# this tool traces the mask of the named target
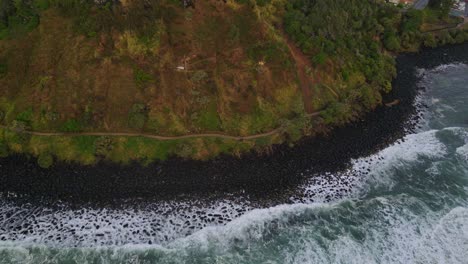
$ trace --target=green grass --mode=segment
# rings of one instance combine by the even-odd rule
[[[138,86],[143,86],[153,80],[153,77],[148,73],[141,69],[137,68],[135,68],[134,73],[134,77],[135,81]]]
[[[24,122],[28,124],[30,124],[33,119],[33,111],[32,107],[31,107],[26,110],[20,113],[16,118],[16,120]]]
[[[8,72],[8,65],[5,63],[1,63],[0,61],[0,79],[4,77],[5,77]],[[0,40],[1,38],[1,28],[0,30]]]
[[[99,156],[96,150],[96,140],[100,138],[95,136],[32,136],[25,134],[12,132],[11,130],[0,129],[0,155],[6,156],[10,151],[18,153],[30,153],[39,158],[43,168],[51,161],[51,158],[63,161],[73,161],[85,164],[92,164],[101,158],[120,163],[128,163],[132,161],[138,161],[144,164],[159,160],[165,160],[172,156],[178,156],[186,158],[205,159],[213,157],[221,153],[238,155],[254,148],[264,148],[274,143],[278,143],[282,142],[280,135],[270,136],[254,140],[240,141],[228,139],[216,138],[205,138],[179,139],[164,141],[157,140],[140,137],[110,137],[112,147],[103,152],[104,156]],[[297,118],[287,124],[286,130],[290,135],[290,139],[299,140],[298,134],[304,126],[304,119]]]
[[[3,120],[5,124],[13,120],[13,117],[12,119],[15,109],[15,104],[4,97],[2,98],[0,98],[0,109],[4,114]]]
[[[88,136],[78,136],[72,138],[72,145],[76,146],[76,148],[78,152],[83,154],[84,155],[94,155],[95,153],[95,145],[96,137]]]
[[[206,109],[198,113],[198,114],[194,121],[197,126],[202,130],[213,131],[219,131],[221,126],[221,124],[219,116],[217,111],[217,107],[216,103],[211,103]]]
[[[82,129],[82,123],[75,119],[69,119],[63,124],[60,130],[63,132],[70,132],[68,133],[75,132],[80,132]]]

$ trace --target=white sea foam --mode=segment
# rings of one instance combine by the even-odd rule
[[[286,263],[464,263],[468,249],[468,208],[459,207],[444,213],[435,213],[419,199],[405,195],[388,198],[377,197],[363,202],[358,200],[350,205],[348,201],[323,205],[287,205],[252,211],[225,226],[208,228],[170,244],[170,248],[174,250],[183,249],[184,253],[190,255],[186,252],[209,252],[222,258],[226,255],[234,259],[233,263],[250,263],[250,252],[266,258],[269,251],[263,252],[262,243],[278,243],[270,240],[271,233],[287,233],[293,244],[278,249],[277,255]],[[243,249],[252,248],[245,256],[231,256],[233,248]],[[337,233],[333,240],[322,235],[327,230]],[[363,239],[356,239],[353,235],[351,231],[363,234]],[[292,219],[302,219],[299,225],[295,225]],[[350,218],[349,223],[340,220]],[[351,211],[343,210],[349,206]],[[329,219],[322,219],[325,214]],[[409,208],[418,207],[416,211]],[[347,216],[352,210],[354,214]],[[352,222],[359,222],[358,226]]]
[[[451,128],[454,133],[455,133],[464,139],[465,144],[464,145],[457,148],[456,149],[456,154],[462,159],[466,161],[468,161],[468,128]]]
[[[0,234],[0,240],[20,242],[25,245],[40,244],[60,246],[89,246],[135,244],[163,244],[168,241],[191,234],[196,231],[209,226],[225,224],[248,210],[252,209],[247,202],[230,201],[226,200],[203,205],[187,202],[161,203],[153,204],[138,210],[127,208],[117,210],[99,209],[51,209],[43,207],[36,208],[26,205],[20,207],[9,204],[3,204],[0,208],[0,226],[2,230]]]
[[[350,169],[344,172],[335,174],[311,175],[309,182],[303,187],[304,191],[303,195],[299,197],[293,197],[292,200],[296,202],[324,202],[335,201],[340,199],[357,197],[364,192],[368,192],[369,184],[386,186],[390,188],[394,185],[394,180],[391,176],[391,172],[396,168],[404,166],[408,164],[417,162],[422,158],[427,158],[435,160],[442,158],[447,154],[447,147],[436,137],[438,130],[432,130],[408,135],[401,140],[379,152],[371,156],[354,160]]]
[[[459,146],[456,150],[456,153],[463,159],[466,161],[468,161],[468,143],[464,145],[460,147]]]
[[[416,205],[421,202],[400,196],[387,201],[384,205],[372,199],[364,203],[356,204],[353,210],[361,211],[353,216],[355,222],[364,219],[356,228],[364,235],[364,239],[356,239],[349,230],[343,229],[345,223],[335,220],[346,216],[340,212],[342,205],[298,205],[278,206],[273,208],[255,210],[224,226],[207,228],[185,238],[173,242],[165,247],[153,246],[124,246],[74,249],[61,249],[60,254],[47,247],[36,247],[32,250],[19,247],[9,248],[9,259],[17,260],[17,263],[37,263],[41,260],[47,259],[46,263],[61,263],[64,259],[71,258],[81,263],[98,258],[103,263],[117,262],[122,263],[142,263],[151,254],[159,256],[155,262],[164,263],[252,263],[256,260],[266,260],[274,254],[276,261],[263,263],[429,263],[465,263],[468,250],[468,208],[458,207],[443,214],[436,214],[425,208],[425,214],[416,214],[404,208],[405,203]],[[310,218],[309,214],[316,214],[322,210],[333,217],[320,223],[320,217]],[[288,234],[289,244],[281,244],[273,234],[282,232]],[[338,231],[337,236],[332,239],[322,235],[326,229]],[[283,245],[272,252],[263,247],[264,243],[274,246]],[[287,219],[302,218],[301,226],[296,226]],[[244,254],[236,254],[236,250],[242,250]],[[369,217],[369,212],[375,216]]]
[[[433,230],[427,237],[424,244],[425,245],[433,250],[437,259],[438,263],[466,263],[468,256],[468,207],[456,207],[439,220],[439,222],[431,229]]]
[[[422,68],[417,69],[416,73],[418,77],[430,77],[431,74],[442,73],[443,73],[457,69],[463,68],[468,68],[468,65],[464,63],[460,62],[455,62],[457,63],[452,63],[440,65],[430,69]]]

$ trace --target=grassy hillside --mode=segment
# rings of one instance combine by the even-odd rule
[[[46,168],[55,159],[77,161],[88,164],[104,158],[119,162],[132,160],[149,161],[166,158],[171,155],[203,159],[223,153],[236,154],[253,148],[264,150],[273,143],[296,140],[302,136],[332,125],[348,122],[381,103],[381,94],[389,91],[395,72],[392,52],[418,49],[421,43],[431,46],[442,42],[442,37],[426,36],[420,29],[430,26],[429,19],[447,24],[439,18],[414,11],[404,13],[398,8],[380,1],[358,0],[226,0],[181,1],[177,0],[134,0],[106,1],[75,0],[0,0],[0,155],[16,152],[32,154],[39,157],[40,164]],[[271,132],[278,131],[258,138],[245,140],[217,137],[159,140],[135,136],[144,135],[175,136],[214,133],[233,136],[246,136]],[[446,42],[465,39],[466,33],[457,31]],[[58,137],[24,132],[66,133]],[[105,136],[106,132],[128,133],[134,136]],[[310,114],[321,110],[320,117],[310,118]],[[86,133],[102,133],[96,137]]]
[[[18,118],[34,130],[95,131],[146,131],[166,135],[175,135],[206,131],[224,131],[231,134],[245,135],[261,132],[276,127],[278,119],[287,117],[293,110],[291,104],[300,103],[300,96],[297,92],[293,63],[290,59],[287,47],[257,16],[251,7],[234,3],[225,4],[221,1],[198,1],[196,9],[184,8],[176,1],[156,1],[146,8],[145,1],[130,1],[117,5],[83,5],[78,1],[70,1],[69,7],[62,0],[55,5],[40,13],[40,24],[28,34],[17,37],[7,36],[1,43],[0,57],[7,66],[7,70],[0,82],[0,97],[7,98],[15,107],[6,111],[5,122],[9,123]],[[10,35],[16,35],[14,29]]]
[[[249,135],[269,131],[280,126],[282,121],[303,114],[302,99],[297,85],[293,62],[283,39],[262,20],[256,7],[232,1],[227,3],[214,1],[197,1],[196,8],[185,8],[180,1],[127,1],[99,4],[84,1],[51,1],[40,7],[37,1],[24,1],[24,6],[16,6],[8,19],[8,28],[2,32],[0,44],[0,61],[3,69],[0,81],[0,108],[3,124],[16,127],[20,130],[77,132],[93,131],[126,132],[141,132],[172,136],[209,132],[220,132],[232,135]],[[22,146],[9,146],[16,151],[23,151],[30,146]],[[202,149],[197,149],[195,155],[203,153]],[[25,18],[22,13],[27,13],[32,18]],[[48,150],[55,154],[57,150]]]

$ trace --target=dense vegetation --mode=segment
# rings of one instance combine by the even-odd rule
[[[450,43],[458,43],[468,40],[467,31],[458,30],[424,33],[424,26],[426,30],[437,29],[436,24],[441,24],[445,27],[455,25],[460,21],[454,18],[448,18],[448,13],[454,1],[431,1],[432,8],[423,11],[412,9],[407,10],[400,6],[388,4],[383,1],[365,0],[292,0],[287,5],[287,11],[284,19],[286,31],[315,64],[317,74],[331,75],[331,86],[335,87],[337,96],[336,101],[331,103],[324,113],[325,121],[335,122],[338,117],[344,120],[351,119],[363,109],[371,109],[380,103],[382,93],[388,92],[391,88],[391,80],[396,74],[393,57],[393,52],[410,51],[416,51],[422,46],[433,47]]]
[[[449,0],[432,0],[430,9],[422,11],[408,10],[377,0],[208,0],[204,1],[158,0],[136,1],[118,0],[0,0],[0,157],[13,152],[34,154],[42,167],[50,167],[55,159],[77,161],[90,164],[105,158],[121,163],[136,160],[147,162],[172,155],[203,159],[223,153],[236,154],[254,148],[263,150],[272,144],[287,141],[293,142],[305,134],[350,121],[382,103],[382,95],[391,89],[391,80],[396,74],[393,56],[396,52],[417,50],[422,46],[431,47],[468,40],[468,33],[462,30],[439,30],[459,23],[456,19],[448,17]],[[173,136],[214,132],[218,133],[243,136],[275,130],[279,132],[262,138],[242,141],[217,138],[180,139],[161,141],[140,137],[80,136],[42,136],[23,133],[29,131],[76,133],[85,132],[120,132]],[[321,111],[320,117],[312,119],[306,115],[314,111]],[[303,53],[297,54],[293,45],[297,45]]]

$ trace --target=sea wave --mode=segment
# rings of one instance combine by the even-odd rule
[[[330,204],[309,204],[283,205],[265,209],[256,209],[223,226],[206,228],[187,237],[176,240],[165,246],[151,245],[137,245],[109,246],[93,248],[54,248],[42,246],[23,247],[14,245],[0,247],[0,257],[5,260],[20,263],[37,263],[42,260],[51,263],[61,263],[72,260],[82,263],[99,259],[100,263],[174,263],[249,263],[274,257],[277,261],[271,263],[465,263],[468,241],[468,206],[434,212],[419,199],[408,194],[359,200],[348,200]],[[275,252],[271,251],[270,247],[275,247]]]

